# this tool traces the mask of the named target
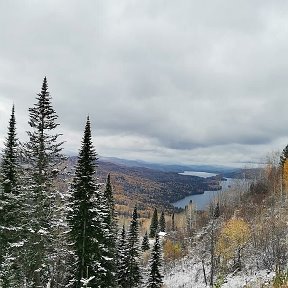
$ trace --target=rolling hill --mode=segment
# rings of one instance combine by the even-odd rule
[[[171,211],[176,209],[170,204],[189,195],[200,194],[207,190],[214,190],[218,188],[218,181],[214,178],[205,178],[194,176],[187,176],[178,174],[178,172],[167,172],[169,168],[159,170],[138,166],[128,165],[124,162],[113,163],[106,160],[99,160],[97,174],[100,182],[105,183],[106,176],[110,173],[113,186],[114,186],[115,197],[118,209],[124,213],[130,213],[132,207],[137,204],[139,210],[145,211],[149,211],[154,207],[161,207],[166,210]],[[70,170],[76,163],[77,157],[71,157],[68,159]]]

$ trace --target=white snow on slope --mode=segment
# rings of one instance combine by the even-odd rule
[[[167,268],[165,272],[164,281],[165,287],[170,288],[206,288],[210,286],[205,284],[202,266],[201,262],[196,263],[191,259],[183,259],[175,265],[175,267],[168,269]],[[271,281],[275,274],[265,270],[260,270],[260,271],[248,273],[247,271],[241,271],[233,275],[227,276],[224,281],[225,282],[220,288],[240,288],[247,287],[246,285],[250,285],[248,287],[260,288],[262,284],[266,283],[267,284]],[[209,285],[209,271],[207,268],[206,274],[207,280]]]

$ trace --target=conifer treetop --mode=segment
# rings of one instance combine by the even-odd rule
[[[51,103],[52,98],[51,97],[49,92],[48,91],[48,85],[46,76],[45,75],[42,86],[41,91],[42,92],[38,93],[36,98],[37,102],[32,108],[29,108],[29,113],[30,119],[28,123],[32,128],[36,128],[42,131],[45,130],[51,130],[56,128],[59,124],[54,122],[57,120],[58,116],[54,110]]]
[[[94,175],[96,171],[96,167],[98,166],[97,161],[98,159],[97,154],[92,142],[91,127],[89,116],[87,116],[86,124],[85,125],[84,134],[82,139],[81,148],[79,152],[78,161],[76,168],[76,176],[81,171],[86,171],[85,172],[86,176],[91,175],[90,176]],[[80,173],[83,177],[82,172]]]
[[[6,141],[4,142],[4,146],[1,167],[1,180],[2,178],[4,192],[8,193],[12,192],[12,189],[16,187],[17,182],[17,178],[18,156],[19,156],[18,149],[19,143],[17,137],[16,130],[15,107],[13,103],[11,115],[9,122],[8,131]]]
[[[53,176],[52,169],[62,161],[63,157],[61,154],[63,141],[58,141],[58,137],[62,135],[53,131],[59,125],[56,121],[58,116],[52,106],[51,99],[48,89],[47,79],[45,76],[42,86],[41,91],[36,98],[37,101],[32,108],[29,108],[29,124],[32,129],[27,132],[29,140],[25,145],[25,158],[26,162],[31,164],[34,172],[34,178],[39,180],[46,170],[45,174],[49,177]]]

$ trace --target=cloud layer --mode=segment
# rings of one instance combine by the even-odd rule
[[[49,88],[65,140],[65,150],[76,153],[79,147],[86,116],[90,115],[96,149],[101,155],[143,160],[180,163],[194,163],[237,164],[262,161],[267,153],[273,150],[282,150],[288,142],[288,96],[288,56],[288,4],[284,1],[216,1],[134,1],[130,0],[116,1],[107,0],[97,1],[51,0],[43,2],[34,0],[0,1],[0,121],[0,140],[5,137],[12,103],[16,105],[17,124],[19,137],[25,138],[25,131],[29,129],[27,109],[35,103],[35,96],[40,90],[44,75],[48,77]]]

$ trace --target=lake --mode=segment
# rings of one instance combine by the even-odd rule
[[[181,173],[179,173],[177,174],[191,176],[196,176],[206,178],[218,175],[214,173],[202,172],[186,171],[185,171]]]
[[[228,178],[227,181],[221,181],[220,184],[223,188],[221,190],[213,191],[206,191],[202,194],[191,195],[171,204],[175,207],[181,208],[185,208],[186,204],[187,206],[191,200],[196,206],[198,211],[199,210],[203,210],[208,207],[209,204],[219,193],[227,191],[229,186],[232,184],[233,179]],[[208,177],[215,176],[217,175],[213,173],[203,172],[185,171],[182,173],[178,173],[182,175],[193,176],[198,176],[206,178]]]

